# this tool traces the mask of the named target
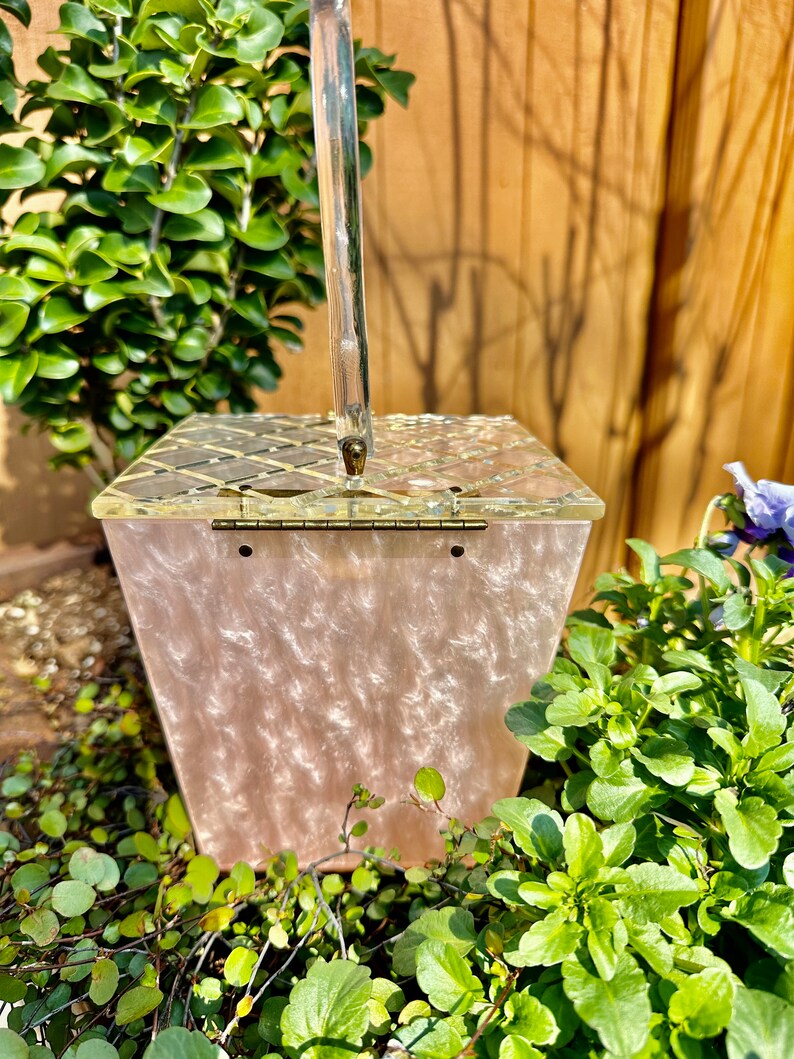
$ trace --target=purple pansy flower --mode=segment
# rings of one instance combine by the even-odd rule
[[[794,546],[794,487],[770,480],[753,481],[740,461],[724,465],[724,469],[732,474],[738,496],[743,500],[749,524],[743,529],[750,541],[763,541],[778,531],[782,531],[790,543]]]

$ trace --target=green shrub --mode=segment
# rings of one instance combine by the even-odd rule
[[[82,694],[79,710],[95,712],[89,731],[46,766],[24,756],[2,783],[7,831],[0,833],[6,868],[0,891],[0,999],[11,1004],[5,1054],[33,1059],[134,1059],[288,1056],[292,1059],[342,1059],[350,1055],[504,1059],[662,1059],[780,1059],[794,1053],[794,727],[791,708],[794,579],[779,557],[726,558],[703,546],[660,559],[649,545],[634,540],[642,576],[606,575],[598,580],[597,608],[576,613],[554,671],[508,713],[508,725],[533,752],[528,791],[495,804],[493,816],[471,827],[443,815],[444,782],[431,768],[417,774],[415,800],[440,818],[439,861],[404,870],[386,850],[363,848],[361,865],[349,876],[319,873],[319,862],[301,870],[289,852],[273,859],[259,875],[240,863],[226,876],[192,847],[189,828],[143,688],[130,683]],[[360,849],[368,815],[381,800],[355,788],[341,829],[344,849]]]
[[[254,410],[254,389],[273,390],[281,373],[276,351],[301,347],[296,305],[315,305],[324,295],[311,110],[307,0],[82,0],[61,5],[61,30],[66,46],[48,48],[38,61],[45,77],[22,86],[22,117],[43,116],[46,132],[28,136],[23,147],[0,144],[0,207],[21,187],[23,204],[40,192],[55,192],[61,203],[48,212],[25,212],[0,240],[0,395],[46,429],[59,452],[54,462],[81,465],[97,460],[105,478],[179,418],[226,403],[233,412]],[[358,110],[361,132],[382,112],[387,94],[405,105],[413,76],[394,69],[394,56],[359,46],[356,58]],[[8,132],[15,98],[10,78],[10,36],[0,30],[0,100]],[[8,0],[0,6],[29,21],[27,0]],[[363,169],[370,167],[370,151],[362,144]]]

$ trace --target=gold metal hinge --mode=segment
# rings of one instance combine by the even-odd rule
[[[460,519],[375,521],[371,520],[315,520],[307,521],[297,520],[213,519],[211,525],[213,530],[224,531],[250,531],[271,530],[284,531],[305,530],[316,531],[352,530],[445,531],[477,531],[487,529],[488,523],[483,520]]]

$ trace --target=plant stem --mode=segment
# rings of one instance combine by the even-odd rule
[[[706,508],[696,540],[696,547],[701,548],[706,547],[706,543],[708,530],[714,511],[718,509],[718,504],[721,498],[721,493],[712,497]]]
[[[763,644],[763,628],[766,615],[766,597],[762,595],[757,598],[754,617],[751,642],[750,659],[752,663],[757,665],[759,661]]]
[[[172,152],[166,168],[162,190],[170,190],[176,178],[186,135],[185,123],[190,120],[195,109],[198,86],[194,86],[189,98],[184,112],[176,130]],[[149,253],[153,256],[156,252],[160,241],[164,219],[164,211],[158,207],[154,213],[149,241]],[[162,311],[160,298],[150,294],[149,303],[152,314],[158,327],[165,328],[166,324]]]
[[[478,1039],[483,1033],[491,1020],[499,1010],[511,991],[520,971],[512,971],[509,977],[507,983],[499,995],[485,1018],[475,1031],[468,1043],[455,1057],[455,1059],[462,1059],[473,1054],[473,1047]]]

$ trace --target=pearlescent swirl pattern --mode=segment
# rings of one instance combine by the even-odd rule
[[[272,851],[292,847],[303,863],[338,849],[337,836],[352,783],[360,782],[387,799],[386,806],[367,816],[371,831],[361,842],[399,848],[406,866],[443,855],[439,818],[404,803],[417,770],[426,764],[440,770],[447,783],[446,812],[472,822],[487,814],[494,800],[517,792],[527,755],[502,722],[508,706],[528,696],[533,683],[551,665],[590,527],[589,521],[494,521],[485,531],[367,532],[215,532],[202,520],[113,519],[104,523],[178,776],[200,847],[227,868],[240,858],[257,865]],[[464,555],[452,556],[453,546],[463,546]]]
[[[186,418],[150,448],[93,501],[93,514],[99,518],[232,519],[327,521],[461,518],[536,519],[597,519],[603,516],[603,503],[579,478],[511,417],[422,415],[374,417],[375,451],[361,478],[348,479],[338,458],[335,425],[332,417],[273,415],[195,415]]]

